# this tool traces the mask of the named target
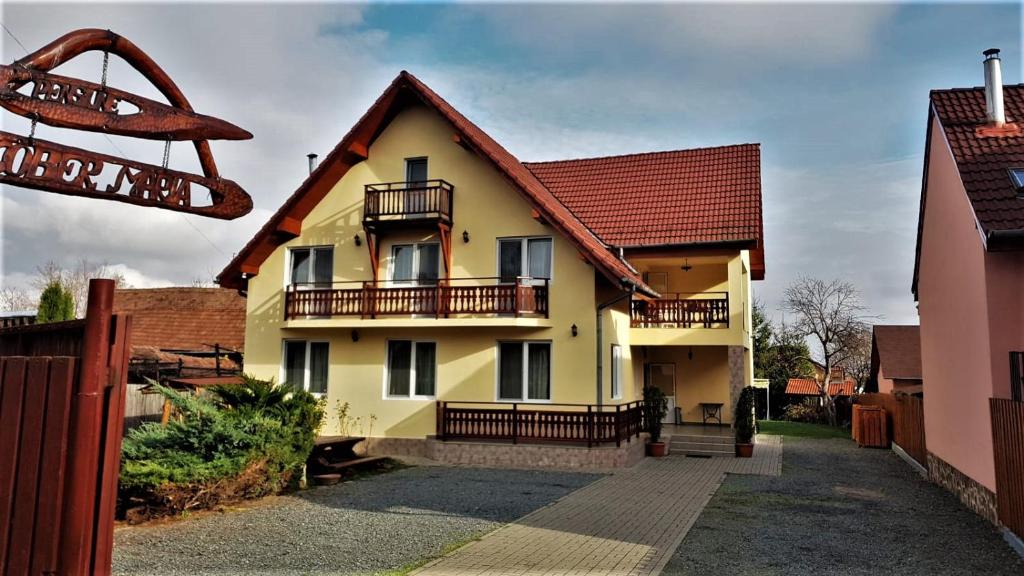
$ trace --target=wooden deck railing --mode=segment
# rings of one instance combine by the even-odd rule
[[[454,187],[444,180],[437,179],[420,182],[394,182],[365,185],[364,222],[371,224],[375,222],[387,220],[417,219],[436,218],[450,223],[452,219],[452,203]]]
[[[628,443],[644,429],[642,402],[614,405],[543,404],[468,402],[457,402],[437,401],[437,438],[441,440],[460,439],[504,440],[514,443],[526,441],[560,442],[593,445],[613,442],[619,447],[624,439]]]
[[[708,292],[706,293],[678,293],[666,298],[654,300],[633,300],[631,308],[631,326],[637,328],[729,328],[729,304],[727,292]]]
[[[308,317],[357,316],[371,319],[383,316],[420,315],[446,318],[455,315],[472,315],[549,316],[549,283],[547,279],[520,279],[514,283],[504,283],[497,277],[485,278],[465,278],[441,280],[432,285],[410,285],[392,281],[374,281],[341,283],[326,287],[314,284],[290,285],[286,292],[285,319]]]

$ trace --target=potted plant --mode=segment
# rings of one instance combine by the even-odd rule
[[[756,423],[754,416],[754,396],[756,389],[749,386],[741,390],[734,413],[735,439],[735,456],[747,458],[752,457],[754,446],[753,442],[754,438]]]
[[[662,422],[667,412],[667,401],[662,391],[655,387],[649,386],[644,389],[644,417],[649,435],[649,440],[646,446],[647,456],[660,457],[667,455],[668,451],[667,445],[661,441]]]

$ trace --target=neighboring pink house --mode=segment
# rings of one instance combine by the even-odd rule
[[[998,50],[985,52],[985,88],[938,90],[931,92],[918,230],[916,263],[912,289],[919,304],[922,375],[927,387],[924,402],[929,474],[932,480],[958,495],[963,502],[989,520],[996,522],[996,487],[990,398],[1011,398],[1010,353],[1024,350],[1024,85],[1002,86]]]
[[[871,392],[888,393],[921,394],[923,381],[921,363],[920,336],[920,327],[915,325],[874,325],[872,332],[871,372],[866,391]]]

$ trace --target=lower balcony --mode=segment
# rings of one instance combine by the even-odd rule
[[[518,318],[522,317],[549,318],[549,288],[547,279],[518,278],[514,283],[494,278],[466,278],[439,280],[431,284],[388,281],[371,281],[338,283],[330,285],[314,284],[289,286],[285,298],[285,320],[346,317],[366,320],[391,317],[432,318],[501,317]]]
[[[633,300],[631,308],[631,328],[729,328],[729,301],[727,292],[703,292],[701,293],[675,293],[666,298],[654,300]]]
[[[438,401],[437,406],[437,438],[442,441],[471,439],[475,440],[535,443],[562,443],[592,446],[609,443],[619,446],[637,436],[644,430],[642,402],[614,405],[551,404]]]

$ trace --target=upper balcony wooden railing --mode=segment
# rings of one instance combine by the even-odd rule
[[[437,401],[436,436],[442,441],[460,439],[499,440],[517,442],[554,442],[593,445],[614,442],[618,447],[624,440],[628,442],[645,430],[642,402],[612,405],[600,405],[500,402],[459,402]]]
[[[447,318],[453,316],[549,316],[549,281],[545,279],[520,278],[513,282],[504,282],[498,277],[442,279],[429,284],[421,282],[378,281],[348,282],[332,284],[298,284],[289,286],[286,291],[285,319],[317,317],[355,316],[365,319],[372,319],[384,316],[432,316],[436,318]]]
[[[440,221],[450,224],[452,220],[453,195],[454,187],[444,180],[436,179],[419,182],[398,182],[371,184],[365,185],[364,224],[369,225],[421,220]]]
[[[665,298],[654,300],[633,300],[631,310],[631,326],[637,328],[729,328],[729,304],[727,292],[705,292],[703,293],[678,293],[670,294]]]

